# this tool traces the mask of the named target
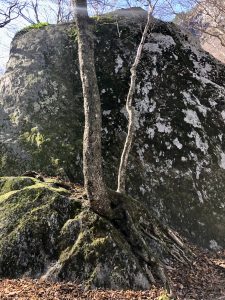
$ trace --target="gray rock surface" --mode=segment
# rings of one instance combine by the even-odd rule
[[[203,246],[216,248],[225,245],[225,136],[225,67],[201,49],[197,42],[193,40],[171,23],[157,22],[145,45],[143,58],[138,71],[138,80],[135,98],[137,119],[136,124],[137,131],[130,161],[128,181],[128,192],[152,208],[161,219],[178,229],[193,241]],[[16,175],[31,169],[49,174],[60,175],[78,181],[82,181],[81,169],[83,120],[82,97],[77,55],[76,30],[70,25],[48,26],[38,30],[34,29],[17,34],[12,43],[11,52],[6,73],[0,80],[0,175]],[[141,34],[140,23],[132,24],[119,23],[120,37],[112,16],[105,16],[96,21],[96,64],[102,101],[103,117],[103,150],[106,179],[110,187],[115,188],[118,164],[126,129],[126,114],[124,105],[129,83],[129,72]]]

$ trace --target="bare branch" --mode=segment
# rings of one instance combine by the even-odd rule
[[[18,0],[13,0],[15,1],[3,1],[5,2],[0,1],[1,5],[2,3],[2,8],[0,8],[0,28],[3,28],[13,20],[17,19],[20,15],[20,11],[24,10],[25,4],[20,4]]]
[[[128,163],[128,160],[131,149],[133,143],[133,139],[135,131],[135,126],[134,122],[135,118],[135,111],[133,105],[133,100],[136,87],[136,76],[137,68],[140,62],[144,46],[145,41],[147,37],[150,27],[153,21],[153,14],[154,10],[153,10],[155,6],[150,3],[149,5],[147,22],[138,48],[134,62],[131,68],[131,73],[130,86],[127,98],[126,105],[126,110],[127,108],[129,122],[128,127],[128,131],[126,139],[121,157],[118,175],[118,181],[117,192],[125,193],[126,179],[126,175]]]

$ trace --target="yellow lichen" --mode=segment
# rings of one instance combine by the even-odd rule
[[[24,141],[33,145],[36,145],[39,149],[43,143],[47,141],[48,141],[43,134],[39,131],[38,127],[33,127],[30,132],[24,132],[20,137],[20,139]]]

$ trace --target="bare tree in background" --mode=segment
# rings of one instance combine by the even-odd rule
[[[68,22],[72,20],[73,16],[73,10],[71,0],[52,0],[54,4],[55,1],[56,6],[57,24],[59,23]]]
[[[88,3],[89,9],[90,7],[94,14],[94,15],[98,16],[106,12],[107,11],[112,10],[116,5],[117,1],[115,0],[89,0]]]
[[[189,0],[183,1],[181,0],[180,3],[181,7],[185,10],[187,9],[187,5],[193,8],[186,13],[179,13],[173,12],[177,15],[176,22],[190,30],[194,30],[200,34],[198,35],[204,34],[218,39],[223,47],[225,47],[225,0]]]
[[[55,24],[71,21],[73,17],[73,13],[72,9],[71,0],[52,0],[46,1],[44,4],[42,1],[38,0],[27,0],[26,3],[26,10],[24,10],[20,12],[20,16],[29,23],[32,24],[43,22],[49,22],[49,18],[50,19],[50,23],[57,23]]]
[[[198,29],[200,30],[204,33],[210,36],[218,38],[220,41],[222,46],[225,47],[225,4],[224,0],[206,0],[202,1],[197,1],[197,9],[202,11],[203,14],[205,19],[202,23],[200,28]]]
[[[34,0],[30,1],[26,1],[26,10],[22,11],[20,11],[20,16],[29,23],[31,24],[40,23],[40,14],[39,9],[40,11],[39,1],[37,0]]]
[[[11,1],[4,1],[0,0],[0,28],[2,28],[9,24],[12,21],[16,19],[20,16],[20,13],[24,8],[26,4],[24,3],[20,3],[20,1],[19,0]]]

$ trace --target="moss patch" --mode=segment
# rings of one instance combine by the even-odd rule
[[[37,180],[33,178],[25,177],[0,177],[0,195],[3,195],[9,192],[10,192],[23,189],[23,188],[28,187],[37,183]]]
[[[30,29],[40,29],[44,27],[49,25],[49,23],[47,22],[38,22],[40,23],[33,24],[29,26],[28,26],[24,28],[29,30]]]
[[[58,235],[66,220],[74,216],[76,211],[80,209],[80,203],[76,201],[72,200],[65,196],[69,192],[61,188],[53,188],[50,184],[41,182],[35,179],[26,177],[14,178],[0,178],[1,185],[0,192],[1,190],[0,203],[1,204],[0,215],[0,277],[17,277],[25,273],[33,276],[43,272],[47,262],[57,256]]]
[[[23,35],[33,29],[38,30],[42,29],[49,25],[49,23],[45,22],[38,22],[40,23],[32,24],[30,25],[25,27],[16,33],[15,38],[19,37]]]

